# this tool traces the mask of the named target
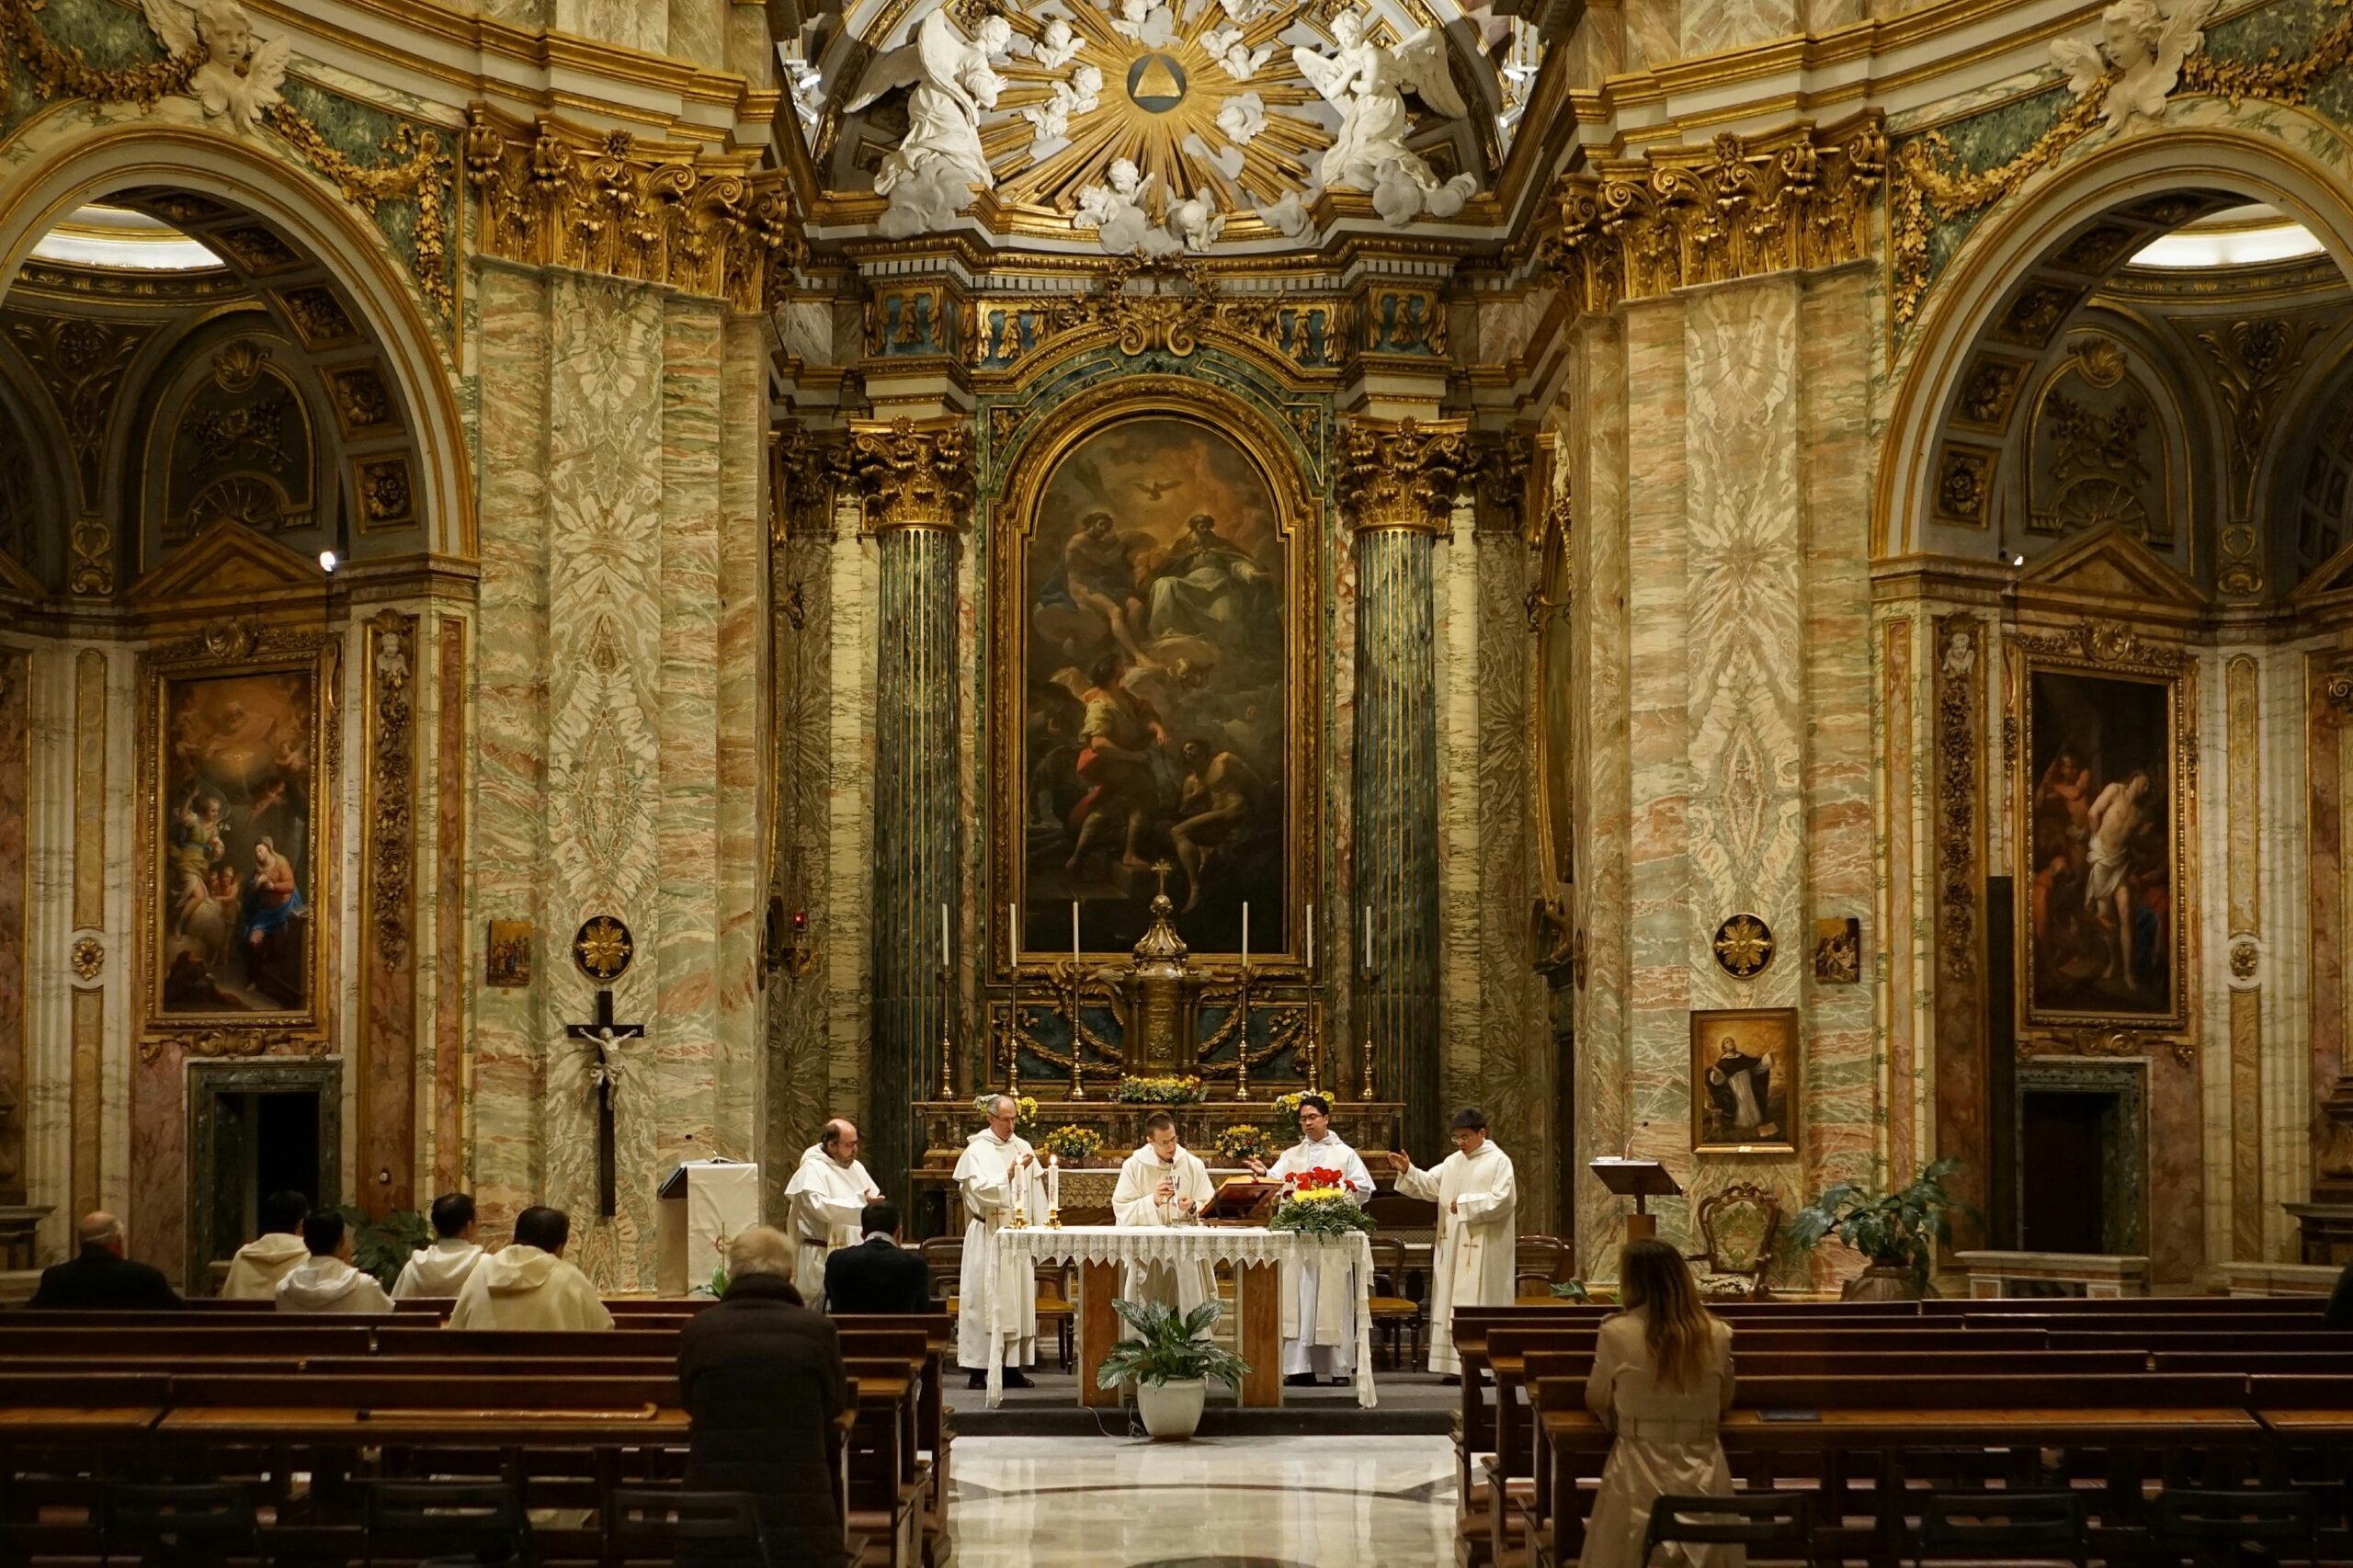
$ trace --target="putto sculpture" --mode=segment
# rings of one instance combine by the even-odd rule
[[[233,0],[205,0],[192,7],[173,0],[142,0],[148,23],[171,54],[177,56],[202,51],[206,58],[194,73],[188,88],[210,116],[226,116],[240,131],[255,131],[265,110],[279,105],[290,51],[290,40],[284,37],[264,42],[255,38],[246,10]]]
[[[1410,92],[1438,115],[1459,119],[1469,112],[1449,74],[1443,36],[1437,28],[1425,28],[1386,51],[1366,38],[1366,19],[1356,12],[1344,12],[1331,24],[1339,52],[1330,58],[1304,46],[1291,51],[1300,72],[1341,115],[1341,124],[1319,167],[1325,187],[1370,191],[1376,210],[1392,225],[1403,226],[1424,215],[1449,217],[1460,211],[1477,186],[1476,178],[1464,173],[1440,181],[1427,161],[1405,146],[1412,121],[1404,97]]]
[[[913,40],[875,59],[846,108],[854,114],[893,92],[908,88],[906,130],[896,147],[882,159],[874,189],[890,199],[877,229],[887,237],[902,237],[941,230],[972,203],[975,187],[994,189],[995,180],[980,140],[979,115],[994,107],[1005,84],[993,66],[1009,50],[1013,30],[1003,16],[986,16],[968,39],[942,9],[924,17]]]

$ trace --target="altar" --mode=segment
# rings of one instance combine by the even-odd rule
[[[1124,1291],[1139,1300],[1132,1285],[1154,1267],[1227,1263],[1235,1272],[1239,1354],[1252,1369],[1233,1393],[1242,1408],[1279,1408],[1283,1394],[1281,1351],[1288,1293],[1285,1266],[1313,1251],[1357,1270],[1354,1381],[1360,1407],[1375,1406],[1370,1304],[1371,1248],[1362,1233],[1326,1237],[1253,1227],[1204,1225],[1172,1228],[1123,1228],[1091,1225],[998,1230],[991,1240],[1003,1262],[1026,1259],[1028,1267],[1054,1264],[1075,1265],[1080,1272],[1077,1364],[1078,1403],[1083,1406],[1117,1404],[1120,1391],[1097,1388],[1096,1370],[1121,1332],[1110,1301]],[[1020,1302],[998,1302],[999,1318],[988,1338],[987,1403],[995,1408],[1003,1397],[1003,1346]]]

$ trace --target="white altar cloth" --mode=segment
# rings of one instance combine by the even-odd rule
[[[1359,1232],[1339,1236],[1307,1235],[1259,1228],[1197,1225],[1167,1228],[1082,1227],[1001,1229],[993,1237],[998,1249],[1027,1256],[1031,1264],[1115,1264],[1124,1267],[1123,1294],[1135,1301],[1150,1266],[1210,1263],[1288,1265],[1304,1256],[1338,1251],[1349,1256],[1331,1262],[1357,1270],[1355,1384],[1360,1407],[1371,1408],[1378,1403],[1373,1382],[1370,1301],[1371,1257],[1368,1237]],[[994,1326],[987,1373],[987,1404],[994,1409],[1002,1402],[1003,1338],[1014,1327],[1008,1318]],[[1281,1270],[1286,1319],[1297,1312],[1289,1270]],[[1009,1310],[1002,1301],[995,1308],[1001,1317]],[[1091,1368],[1080,1367],[1080,1377],[1093,1376]]]

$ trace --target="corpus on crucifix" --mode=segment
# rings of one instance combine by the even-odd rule
[[[618,1023],[614,1017],[610,985],[627,971],[633,956],[633,941],[627,926],[610,915],[598,915],[585,922],[574,936],[574,961],[583,974],[598,983],[596,1019],[589,1023],[565,1026],[568,1038],[588,1044],[594,1054],[586,1071],[598,1102],[597,1138],[599,1215],[609,1219],[617,1213],[616,1187],[614,1096],[624,1066],[620,1049],[621,1040],[644,1037],[643,1025]]]

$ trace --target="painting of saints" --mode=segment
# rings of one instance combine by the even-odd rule
[[[2172,805],[2165,789],[2173,744],[2168,683],[2039,668],[2029,675],[2032,733],[2028,790],[2027,941],[2031,976],[2029,1006],[2033,1014],[2169,1017],[2177,997]]]
[[[1242,905],[1251,905],[1253,949],[1271,952],[1283,944],[1289,693],[1285,611],[1290,548],[1267,480],[1230,437],[1190,420],[1154,415],[1120,422],[1079,441],[1047,477],[1022,569],[1024,947],[1059,950],[1068,943],[1070,904],[1079,903],[1083,945],[1097,952],[1129,949],[1147,926],[1157,863],[1167,862],[1179,933],[1195,951],[1233,952],[1240,947]]]
[[[1694,1145],[1701,1149],[1764,1151],[1794,1148],[1794,1131],[1789,1108],[1794,1090],[1795,1015],[1789,1009],[1696,1013],[1692,1014]]]
[[[308,1006],[311,928],[308,894],[313,677],[308,670],[166,680],[164,689],[158,934],[163,1009],[167,1013],[293,1013]]]

